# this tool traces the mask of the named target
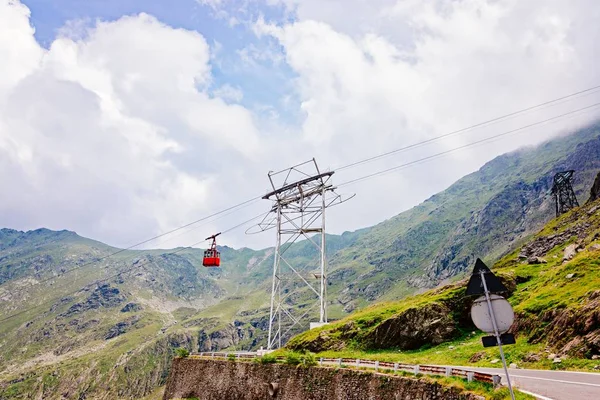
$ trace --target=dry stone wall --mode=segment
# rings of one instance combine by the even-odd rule
[[[360,371],[317,367],[305,368],[279,364],[259,364],[255,363],[196,359],[192,358],[176,358],[173,363],[167,383],[163,400],[194,398],[216,400],[256,400],[261,399],[296,400],[300,399],[307,400],[371,400],[380,399],[403,400],[477,400],[481,397],[417,378],[395,377]],[[272,396],[269,392],[269,384],[276,384],[271,386],[271,391],[276,385],[277,391]]]

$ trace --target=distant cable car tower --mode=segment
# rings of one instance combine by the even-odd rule
[[[555,174],[552,190],[552,194],[554,195],[556,203],[556,215],[557,217],[575,207],[579,206],[576,196],[572,187],[572,180],[575,170],[569,170],[567,171],[559,172]]]
[[[273,201],[272,212],[258,224],[258,233],[274,228],[276,232],[276,243],[274,256],[267,349],[281,348],[283,340],[296,325],[303,325],[318,305],[319,309],[319,323],[310,323],[310,328],[327,323],[327,285],[325,215],[326,208],[348,200],[336,193],[331,181],[333,171],[321,172],[314,158],[306,162],[278,172],[269,172],[268,176],[273,190],[262,198]],[[315,257],[319,258],[318,267],[310,262],[297,263],[285,258],[284,253],[299,239],[304,239],[315,251]],[[317,285],[308,281],[317,279]],[[295,307],[301,303],[303,308]],[[317,301],[310,305],[315,297]]]

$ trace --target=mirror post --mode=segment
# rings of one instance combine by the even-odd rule
[[[482,269],[480,272],[481,279],[483,286],[487,304],[494,330],[502,361],[507,380],[508,387],[511,395],[511,399],[515,400],[514,394],[510,379],[505,357],[502,346],[502,342],[501,340],[500,333],[498,330],[496,320],[491,301],[485,278],[485,273]]]

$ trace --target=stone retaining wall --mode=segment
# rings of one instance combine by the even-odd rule
[[[196,359],[192,358],[177,358],[173,361],[163,400],[194,398],[205,400],[256,400],[260,399],[297,400],[372,400],[381,399],[404,400],[477,400],[482,397],[462,392],[455,388],[449,388],[417,378],[395,377],[360,371],[317,367],[305,368],[279,364],[259,364],[255,363]],[[272,382],[278,385],[278,392],[273,396],[269,394],[269,386]]]

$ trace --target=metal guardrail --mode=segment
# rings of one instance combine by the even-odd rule
[[[498,386],[502,380],[500,376],[457,368],[431,365],[415,365],[396,362],[391,362],[363,359],[339,358],[320,358],[318,362],[320,366],[327,365],[342,368],[369,368],[381,373],[388,371],[396,372],[403,371],[409,372],[415,374],[423,373],[451,377],[459,377],[465,379],[470,382],[475,381],[489,383]],[[256,353],[248,352],[247,353],[227,352],[202,352],[200,353],[192,353],[190,357],[206,358],[213,359],[224,359],[247,360],[261,357]],[[287,358],[279,356],[275,358],[281,362]]]

